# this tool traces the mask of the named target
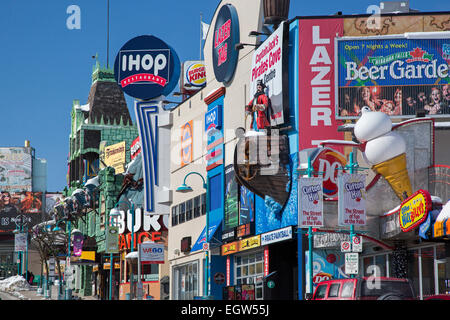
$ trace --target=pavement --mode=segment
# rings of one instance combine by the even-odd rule
[[[27,291],[27,289],[23,289],[19,291],[8,292],[6,291],[2,291],[3,294],[7,294],[15,298],[14,300],[58,300],[58,286],[51,286],[51,294],[49,298],[45,298],[43,293],[38,294],[38,287],[34,285],[30,287]],[[75,293],[72,293],[73,300],[99,300],[93,296],[80,296]],[[64,292],[61,298],[64,299]]]

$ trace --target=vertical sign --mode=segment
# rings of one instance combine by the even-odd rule
[[[226,262],[226,286],[230,286],[230,275],[231,277],[230,272],[230,257],[228,254]]]
[[[283,67],[287,68],[288,64],[287,56],[288,58],[287,46],[288,42],[285,30],[287,29],[283,21],[278,28],[254,51],[252,61],[252,67],[249,96],[252,97],[257,93],[257,86],[258,80],[262,81],[266,87],[267,95],[270,100],[270,104],[269,119],[271,126],[283,125],[288,119],[288,111],[285,107],[288,97],[286,76],[288,73]]]
[[[351,225],[362,226],[366,225],[366,217],[365,198],[366,200],[365,182],[366,176],[363,174],[355,174],[341,173],[338,177],[338,192],[339,196],[338,203],[338,220],[339,226],[349,226]]]
[[[319,141],[331,139],[344,140],[344,132],[338,132],[338,125],[336,121],[334,113],[335,99],[335,75],[334,60],[335,50],[335,37],[343,35],[343,19],[339,18],[333,19],[303,19],[299,20],[299,106],[299,150],[309,148],[317,145]]]
[[[135,111],[141,144],[142,161],[144,177],[144,212],[147,213],[155,212],[155,186],[159,184],[158,177],[158,118],[160,103],[158,102],[139,102],[135,101]]]
[[[359,272],[359,254],[357,253],[345,253],[345,273],[348,274],[358,274]]]
[[[27,234],[25,233],[18,233],[16,234],[15,235],[15,252],[26,251],[27,249]]]
[[[269,273],[269,250],[268,246],[265,246],[264,249],[264,276],[267,276]]]
[[[181,166],[183,166],[193,161],[193,121],[191,120],[183,125],[181,128]]]
[[[310,227],[323,227],[323,183],[322,178],[301,178],[298,180],[299,186],[299,228]]]

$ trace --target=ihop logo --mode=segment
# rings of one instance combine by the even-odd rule
[[[177,55],[175,51],[163,41],[153,36],[149,36],[145,35],[134,38],[127,42],[120,50],[116,57],[114,68],[114,72],[117,83],[125,93],[135,98],[143,100],[147,100],[161,96],[167,96],[176,86],[180,71],[180,63]]]

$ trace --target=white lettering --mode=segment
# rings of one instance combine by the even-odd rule
[[[323,121],[324,126],[331,126],[331,115],[332,113],[330,108],[326,108],[322,107],[324,108],[311,108],[311,126],[317,126],[319,125],[319,121]]]
[[[66,21],[66,25],[69,30],[77,29],[81,29],[81,11],[79,6],[75,5],[70,5],[69,7],[68,5],[66,12],[67,14],[71,14],[72,15],[68,17]]]
[[[310,61],[310,65],[313,65],[321,63],[326,64],[330,64],[331,66],[331,60],[326,49],[326,47],[322,46],[317,46],[314,51],[313,55]]]
[[[324,67],[318,66],[320,67],[313,67],[311,68],[312,72],[318,72],[318,73],[311,81],[311,85],[330,85],[330,80],[324,79],[326,75],[330,72],[330,67],[328,66],[322,66]]]
[[[328,44],[330,43],[330,39],[320,39],[320,26],[313,26],[312,33],[312,43],[315,44]]]
[[[331,88],[329,87],[312,87],[312,105],[316,106],[317,105],[330,105],[331,103],[330,99],[330,95],[329,93]]]

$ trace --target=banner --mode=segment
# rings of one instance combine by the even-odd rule
[[[230,165],[225,168],[225,194],[224,209],[223,230],[227,230],[235,227],[239,225],[238,198],[238,185],[235,178],[235,174],[233,165]]]
[[[298,52],[299,62],[299,73],[298,77],[299,85],[299,114],[298,120],[299,136],[299,150],[317,146],[320,141],[333,139],[340,140],[344,140],[344,132],[338,132],[338,124],[334,115],[335,101],[335,66],[335,37],[343,35],[343,19],[339,18],[327,19],[303,19],[299,20],[299,48]],[[338,151],[342,152],[343,147],[337,147]]]
[[[339,226],[348,226],[353,225],[358,226],[362,226],[366,225],[366,213],[365,202],[366,198],[365,183],[366,176],[363,174],[358,174],[340,173],[338,176],[338,222]]]
[[[286,78],[287,71],[282,68],[287,65],[288,50],[286,49],[288,41],[285,35],[286,26],[282,23],[253,53],[249,96],[251,100],[257,92],[257,83],[261,80],[266,87],[264,91],[270,101],[269,105],[268,118],[271,126],[281,125],[288,121],[288,116],[289,112],[285,105],[288,99],[288,88]]]
[[[299,221],[298,228],[313,227],[321,227],[324,225],[323,218],[323,178],[301,178],[298,180],[299,186],[298,188],[299,192]]]
[[[107,146],[106,145],[105,150],[104,163],[108,166],[112,167],[115,169],[115,173],[118,174],[123,173],[125,170],[126,154],[126,146],[125,141],[123,141],[113,145]]]
[[[450,39],[409,39],[401,37],[394,38],[390,37],[380,37],[345,39],[338,39],[337,52],[339,64],[336,69],[338,76],[336,115],[340,118],[349,118],[358,116],[362,107],[367,106],[374,111],[380,111],[394,117],[415,116],[417,111],[423,111],[426,115],[439,116],[445,116],[450,114],[450,79],[449,75],[450,51]]]
[[[141,263],[145,263],[160,264],[164,263],[164,244],[155,243],[151,242],[143,242],[139,244],[139,249],[140,259]]]
[[[16,221],[23,224],[23,230],[29,229],[41,221],[42,203],[42,192],[19,192],[11,193],[3,190],[0,194],[0,232],[9,232],[16,229]]]

